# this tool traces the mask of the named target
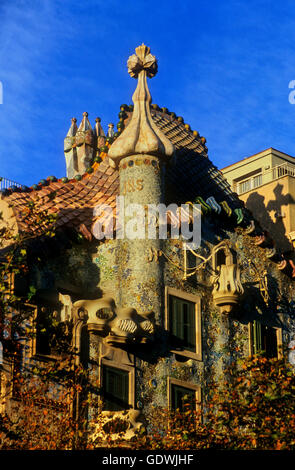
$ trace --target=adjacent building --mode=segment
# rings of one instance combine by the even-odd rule
[[[238,194],[240,199],[245,202],[245,206],[251,211],[254,216],[271,235],[274,239],[278,248],[283,252],[289,253],[293,251],[293,245],[295,238],[295,158],[291,156],[272,148],[270,148],[251,156],[238,161],[233,164],[226,167],[221,170],[231,186],[232,190]]]

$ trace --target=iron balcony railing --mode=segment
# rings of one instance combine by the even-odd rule
[[[255,189],[263,185],[285,176],[295,177],[295,166],[290,163],[284,163],[284,164],[276,166],[266,171],[258,173],[241,181],[234,183],[234,189],[239,195]]]
[[[22,186],[21,184],[13,181],[9,179],[2,177],[0,177],[0,191],[13,187],[17,187],[21,188]]]

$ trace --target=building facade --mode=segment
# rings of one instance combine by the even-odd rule
[[[251,211],[254,216],[271,235],[274,239],[278,248],[283,252],[291,255],[293,250],[294,231],[295,227],[294,209],[295,185],[294,187],[295,167],[295,159],[291,156],[272,148],[270,148],[259,153],[246,158],[226,167],[221,170],[230,184],[233,191],[237,192],[241,200],[245,202],[245,206]]]
[[[181,408],[183,397],[189,395],[200,409],[205,405],[209,385],[212,379],[222,380],[226,368],[233,360],[263,351],[270,357],[279,357],[295,335],[295,296],[293,292],[292,267],[265,233],[263,225],[243,203],[243,194],[237,196],[223,175],[209,159],[205,139],[173,112],[152,103],[147,83],[157,72],[157,62],[147,46],[141,45],[128,60],[128,71],[137,82],[132,105],[121,105],[116,133],[111,125],[105,136],[98,117],[93,129],[85,112],[79,128],[74,118],[65,140],[67,176],[59,179],[52,176],[29,188],[3,188],[0,208],[16,233],[30,233],[32,237],[27,245],[29,271],[19,287],[34,286],[33,294],[22,310],[27,309],[27,318],[32,320],[36,333],[33,339],[22,338],[19,356],[20,363],[59,362],[64,357],[50,337],[49,320],[53,318],[62,329],[75,352],[75,363],[88,371],[93,385],[93,401],[101,404],[105,420],[118,417],[126,423],[125,435],[128,440],[144,425],[144,417],[149,414],[154,406]],[[17,402],[11,385],[15,367],[8,354],[11,331],[8,320],[2,330],[3,359],[1,375],[2,409],[10,413]],[[57,214],[54,238],[42,235],[34,213],[27,210],[31,202],[49,215]],[[95,428],[95,407],[89,406],[88,414],[94,424],[93,439],[102,435],[101,423]],[[201,235],[200,245],[191,245],[191,238],[199,228]],[[11,289],[17,289],[16,280],[11,280]],[[15,309],[12,316],[17,317],[20,311]]]

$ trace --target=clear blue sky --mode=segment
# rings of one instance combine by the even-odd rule
[[[88,111],[91,124],[99,116],[106,131],[108,122],[117,123],[119,108],[122,103],[130,103],[136,82],[127,75],[126,63],[128,56],[134,53],[134,48],[143,42],[151,47],[151,51],[158,58],[159,70],[157,76],[148,82],[154,102],[173,111],[206,137],[210,158],[220,168],[271,146],[295,156],[295,106],[289,103],[289,82],[295,79],[295,26],[294,1],[235,0],[156,0],[83,0],[0,0],[0,78],[3,88],[3,102],[0,106],[0,175],[30,186],[51,175],[61,177],[65,175],[63,141],[70,125],[70,117],[76,117],[79,124],[83,111]]]

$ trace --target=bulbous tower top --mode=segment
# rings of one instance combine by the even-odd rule
[[[118,167],[120,161],[124,158],[133,155],[152,155],[166,161],[173,156],[175,150],[173,145],[170,141],[156,125],[151,116],[150,109],[151,97],[147,83],[147,77],[151,78],[156,75],[158,69],[156,57],[150,53],[150,48],[143,44],[135,49],[136,54],[129,57],[127,62],[128,72],[132,77],[138,79],[137,87],[132,98],[134,105],[133,115],[130,122],[126,128],[113,144],[110,148],[108,155],[111,166]]]

